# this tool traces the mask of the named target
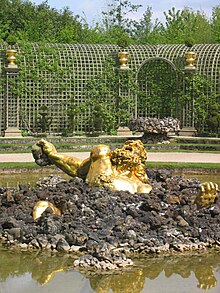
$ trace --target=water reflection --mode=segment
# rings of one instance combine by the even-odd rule
[[[71,255],[51,254],[41,252],[33,253],[8,251],[0,249],[0,292],[5,293],[14,292],[18,293],[23,292],[28,292],[32,293],[39,292],[92,293],[107,293],[111,292],[118,293],[172,292],[199,292],[204,290],[209,290],[209,292],[219,292],[220,286],[220,255],[218,252],[206,253],[197,253],[193,255],[161,256],[155,256],[136,261],[134,267],[118,272],[97,273],[85,272],[81,273],[72,268],[73,259]],[[175,290],[178,285],[178,291]]]
[[[206,255],[182,256],[156,257],[147,258],[141,262],[139,261],[135,264],[139,266],[137,269],[128,271],[118,275],[100,276],[91,277],[90,280],[91,286],[96,293],[109,293],[111,288],[114,293],[126,292],[124,293],[138,292],[149,292],[145,291],[148,280],[159,280],[163,273],[166,278],[170,278],[176,274],[185,279],[189,278],[193,273],[197,282],[197,288],[208,290],[217,286],[217,280],[214,274],[220,270],[220,256],[216,254],[212,255],[208,254]],[[164,288],[161,292],[165,292],[167,288]],[[196,292],[195,287],[192,292]],[[169,288],[168,292],[171,292]]]

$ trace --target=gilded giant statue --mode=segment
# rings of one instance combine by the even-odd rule
[[[49,165],[53,164],[72,177],[76,176],[85,179],[90,186],[107,187],[113,190],[128,191],[132,193],[149,193],[152,188],[148,181],[147,175],[145,171],[147,157],[147,153],[143,143],[139,140],[130,140],[126,142],[122,148],[117,148],[113,151],[106,145],[101,144],[94,147],[91,152],[89,158],[82,160],[78,158],[68,156],[58,153],[54,145],[46,140],[40,139],[32,148],[32,152],[37,164],[41,166]]]

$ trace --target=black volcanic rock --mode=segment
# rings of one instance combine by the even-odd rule
[[[26,245],[27,249],[49,249],[67,252],[74,252],[79,251],[85,255],[74,263],[82,267],[104,268],[108,269],[120,267],[132,263],[126,256],[137,254],[167,252],[175,250],[180,251],[216,246],[220,246],[220,202],[219,197],[211,208],[198,208],[194,202],[200,182],[196,178],[190,179],[180,176],[173,176],[169,170],[152,170],[148,173],[153,188],[149,194],[131,194],[127,192],[112,191],[106,188],[91,188],[79,178],[72,179],[68,182],[61,179],[57,176],[45,178],[38,183],[37,188],[32,189],[25,184],[20,185],[18,190],[13,188],[0,188],[0,238],[5,245],[15,246]],[[33,206],[40,200],[48,200],[61,210],[62,215],[60,217],[54,214],[50,208],[45,211],[39,220],[35,222],[32,217]]]

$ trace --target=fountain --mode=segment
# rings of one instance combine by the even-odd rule
[[[26,184],[22,184],[19,189],[0,188],[0,239],[5,246],[18,247],[24,250],[31,250],[42,249],[79,254],[82,255],[74,261],[73,265],[80,268],[107,269],[118,269],[133,264],[132,257],[154,253],[161,254],[169,254],[173,252],[180,252],[220,247],[220,228],[219,224],[220,206],[220,198],[218,194],[218,185],[211,182],[201,184],[197,178],[188,179],[183,176],[174,176],[170,170],[149,170],[145,168],[147,153],[142,143],[138,140],[126,142],[123,147],[111,151],[107,145],[100,145],[93,148],[89,158],[83,161],[73,157],[69,157],[58,153],[54,145],[44,140],[40,140],[33,147],[33,154],[37,164],[44,165],[54,164],[72,177],[69,182],[57,176],[50,176],[41,180],[33,190]]]

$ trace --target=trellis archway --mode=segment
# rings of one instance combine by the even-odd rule
[[[179,80],[178,71],[173,63],[165,58],[155,57],[157,58],[150,58],[143,62],[139,69],[137,73],[138,97],[136,100],[136,110],[135,117],[155,117],[159,118],[168,117],[178,117],[178,98]]]

